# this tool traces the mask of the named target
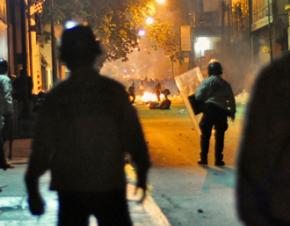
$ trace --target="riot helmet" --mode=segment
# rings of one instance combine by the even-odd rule
[[[223,73],[223,69],[221,63],[217,61],[211,61],[208,65],[208,73],[209,77],[211,75],[221,75]]]

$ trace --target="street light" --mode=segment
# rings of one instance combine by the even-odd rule
[[[154,24],[155,21],[153,17],[147,17],[145,22],[146,22],[147,25],[150,25]]]
[[[140,29],[138,32],[138,36],[142,37],[145,36],[146,32],[144,29]]]
[[[166,2],[166,0],[156,0],[156,3],[160,5],[164,5]]]

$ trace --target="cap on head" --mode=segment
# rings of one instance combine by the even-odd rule
[[[63,33],[61,38],[60,55],[61,60],[67,65],[67,67],[71,69],[86,65],[89,66],[93,65],[96,57],[102,54],[101,46],[99,42],[96,38],[92,30],[89,26],[77,25],[70,28],[65,29]]]
[[[221,75],[223,73],[223,69],[221,63],[217,61],[210,61],[210,63],[208,65],[208,75]]]
[[[1,58],[0,59],[0,74],[6,74],[8,70],[8,63],[5,59]]]

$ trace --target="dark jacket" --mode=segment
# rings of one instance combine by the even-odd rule
[[[290,216],[289,212],[290,208],[290,53],[263,70],[258,77],[253,90],[247,111],[244,129],[239,152],[238,169],[237,194],[238,212],[241,220],[248,225],[258,225],[269,226],[290,225]]]
[[[234,95],[231,87],[229,83],[219,76],[212,75],[207,78],[208,79],[203,80],[201,84],[198,87],[195,93],[195,96],[196,100],[202,102],[206,104],[213,104],[218,107],[230,113],[228,114],[231,115],[235,115],[236,109],[236,107]]]
[[[30,99],[31,99],[32,95],[33,86],[33,82],[31,77],[27,75],[21,75],[15,79],[13,83],[14,94],[14,98],[19,101],[26,101]]]
[[[136,111],[129,102],[128,96],[123,86],[112,80],[99,75],[96,71],[90,70],[85,71],[79,71],[77,76],[74,74],[68,79],[57,86],[47,95],[45,102],[41,110],[35,132],[29,166],[27,171],[26,180],[31,180],[37,178],[47,170],[51,170],[51,188],[55,190],[74,191],[108,191],[125,189],[124,159],[124,153],[129,152],[140,176],[145,181],[147,172],[150,165],[149,156],[146,144]]]
[[[0,73],[0,114],[1,116],[5,115],[9,115],[13,114],[13,103],[12,92],[12,88],[11,79],[5,74],[1,75]]]

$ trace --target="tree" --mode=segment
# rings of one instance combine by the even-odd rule
[[[101,39],[106,51],[106,58],[109,60],[115,60],[119,59],[126,61],[129,53],[139,48],[138,42],[139,44],[138,30],[144,26],[144,21],[147,16],[151,16],[155,13],[152,1],[148,0],[128,0],[121,3],[118,1],[114,2],[114,0],[109,1],[101,0],[54,0],[54,17],[56,24],[62,24],[66,21],[72,19],[87,23],[91,25],[95,31],[99,39]],[[152,42],[153,48],[163,48],[169,55],[174,54],[177,50],[177,38],[173,29],[173,26],[159,18],[154,25],[148,28],[148,37]],[[50,0],[47,0],[44,4],[44,11],[42,17],[43,19],[43,23],[50,23]]]
[[[108,13],[104,16],[102,22],[97,30],[101,40],[105,48],[106,52],[106,58],[109,60],[114,60],[121,59],[124,61],[128,60],[127,55],[135,49],[138,48],[138,42],[137,31],[130,20],[131,19],[126,13],[127,9],[120,11],[113,11],[111,8]]]

